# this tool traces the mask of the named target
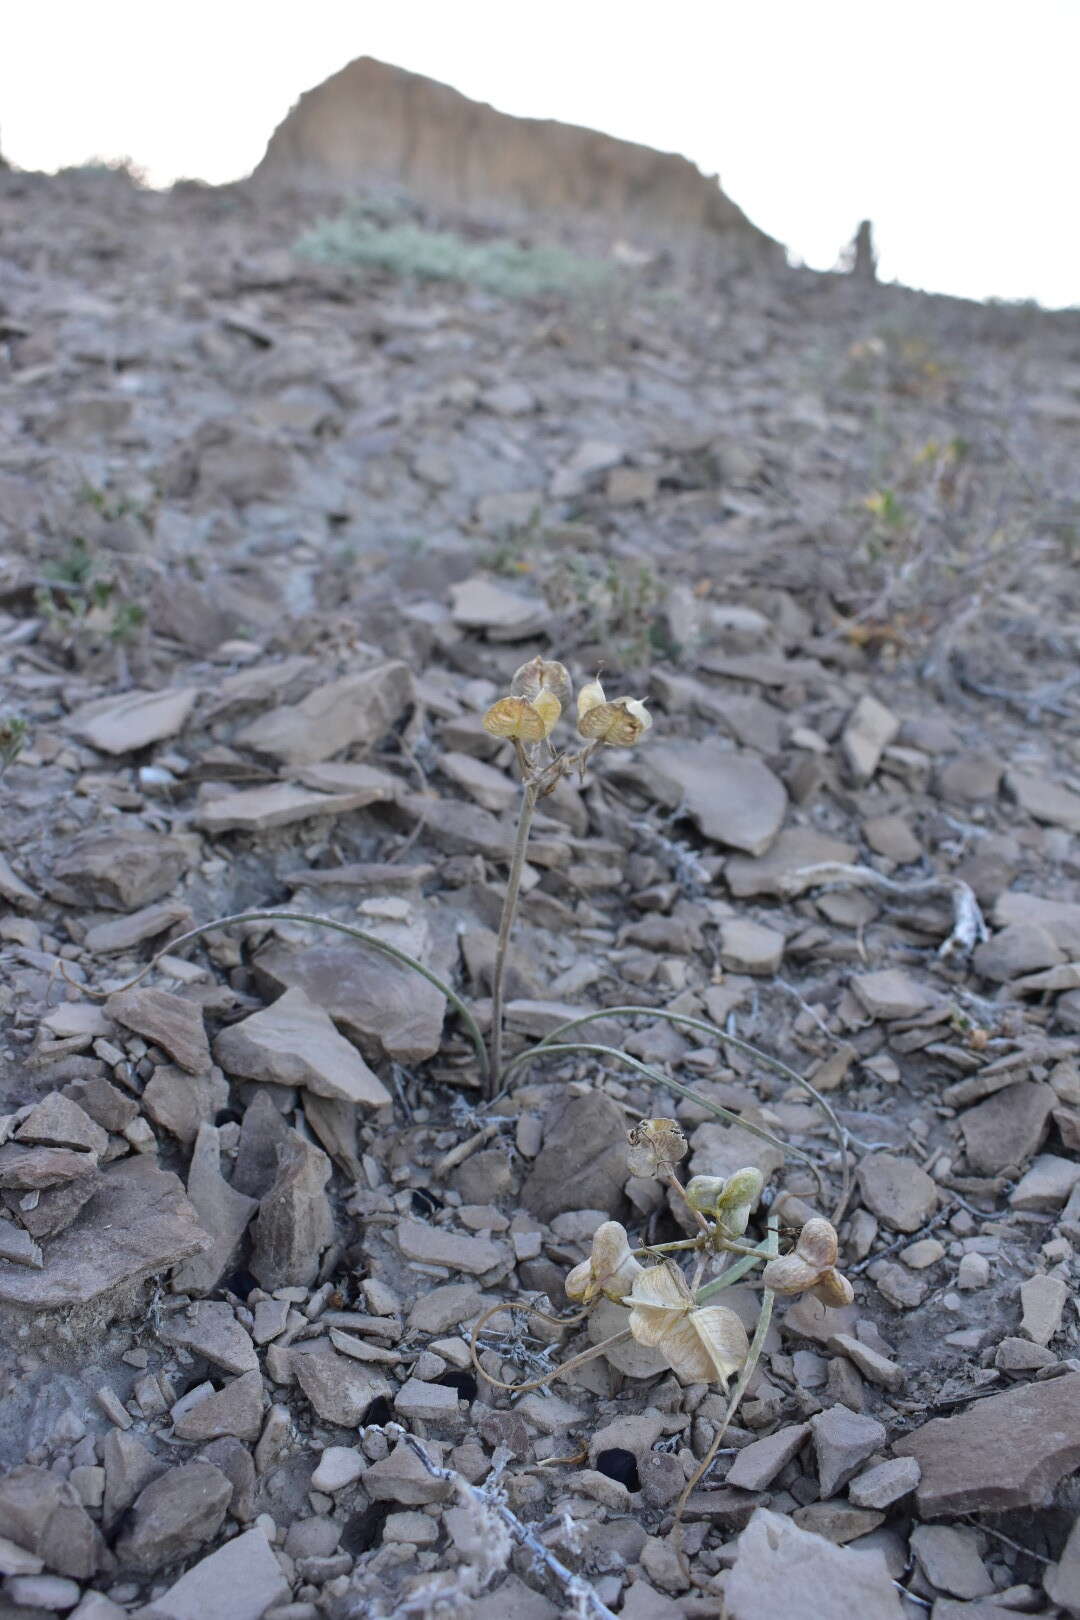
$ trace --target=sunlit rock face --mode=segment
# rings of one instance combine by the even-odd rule
[[[343,191],[377,184],[402,187],[421,201],[471,214],[590,218],[603,221],[612,233],[648,239],[675,238],[674,245],[721,240],[726,248],[744,257],[780,258],[779,245],[755,227],[718,186],[686,159],[561,122],[512,117],[432,80],[363,56],[301,97],[272,136],[254,179]]]

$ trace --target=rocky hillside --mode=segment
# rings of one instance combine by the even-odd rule
[[[686,159],[560,122],[511,117],[430,79],[363,56],[304,95],[273,134],[253,179],[260,183],[347,191],[384,185],[399,187],[431,205],[480,218],[534,220],[550,232],[560,220],[621,236],[702,252],[711,246],[730,259],[778,261],[780,246],[752,225],[714,179],[706,178]]]
[[[1080,318],[964,304],[783,269],[676,282],[664,263],[616,272],[589,292],[514,299],[459,281],[332,267],[292,252],[302,224],[291,203],[244,187],[154,194],[105,173],[0,176],[0,1251],[0,1614],[104,1620],[347,1620],[404,1615],[671,1620],[986,1620],[1080,1614],[1080,1355],[1080,731],[1078,727]],[[683,1376],[656,1346],[614,1345],[546,1391],[509,1394],[627,1323],[611,1300],[560,1334],[523,1313],[473,1325],[508,1299],[567,1314],[566,1280],[608,1220],[650,1249],[696,1230],[685,1202],[628,1160],[627,1125],[677,1116],[694,1176],[757,1168],[765,1186],[746,1239],[831,1217],[852,1304],[779,1296],[755,1376],[676,1529],[677,1505],[726,1416],[720,1378]],[[653,726],[636,749],[604,748],[538,805],[508,983],[507,1054],[586,1011],[600,1052],[531,1057],[491,1103],[468,1024],[441,988],[349,937],[278,917],[183,932],[237,911],[319,914],[417,958],[488,1026],[497,923],[520,800],[513,749],[482,724],[519,665],[538,654],[649,703]],[[751,1329],[764,1295],[744,1281],[723,1296]]]

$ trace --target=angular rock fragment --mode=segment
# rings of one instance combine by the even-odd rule
[[[331,1346],[321,1350],[301,1350],[291,1358],[295,1378],[321,1419],[346,1428],[354,1428],[363,1421],[368,1407],[378,1398],[389,1399],[393,1392],[386,1378],[368,1366],[338,1354]]]
[[[810,1421],[818,1463],[819,1483],[823,1499],[830,1497],[854,1475],[867,1458],[882,1447],[886,1440],[886,1430],[878,1420],[851,1411],[845,1405],[837,1404],[815,1415]]]
[[[40,1269],[42,1262],[42,1253],[29,1232],[23,1227],[14,1225],[11,1221],[4,1220],[0,1222],[0,1260],[34,1267]]]
[[[141,943],[176,927],[189,927],[193,920],[189,907],[181,901],[161,901],[132,913],[128,916],[97,924],[88,929],[83,942],[86,949],[96,954],[106,954],[126,951]]]
[[[1020,1298],[1022,1313],[1020,1334],[1040,1346],[1047,1346],[1061,1327],[1064,1308],[1070,1296],[1069,1286],[1061,1278],[1044,1274],[1035,1274],[1020,1285]]]
[[[91,1166],[85,1174],[40,1191],[32,1206],[27,1205],[18,1195],[8,1192],[4,1196],[15,1217],[21,1221],[30,1237],[40,1242],[53,1237],[71,1225],[85,1205],[104,1185],[103,1176]]]
[[[96,1154],[60,1147],[31,1146],[8,1142],[0,1146],[0,1189],[27,1191],[50,1188],[94,1175],[98,1162]]]
[[[115,993],[107,999],[106,1008],[107,1015],[160,1047],[182,1068],[193,1074],[201,1074],[210,1068],[211,1056],[201,1008],[194,1002],[158,989],[139,987]]]
[[[903,1610],[881,1552],[851,1552],[798,1527],[784,1516],[759,1507],[739,1538],[737,1555],[724,1589],[724,1602],[729,1620],[777,1620],[777,1616],[811,1615],[814,1620],[902,1620]],[[807,1608],[809,1594],[813,1605],[812,1611]]]
[[[322,1252],[333,1240],[335,1227],[326,1189],[332,1167],[327,1155],[292,1131],[289,1138],[279,1150],[277,1169],[273,1184],[261,1200],[253,1231],[251,1271],[266,1289],[310,1284],[317,1275]]]
[[[229,1104],[229,1085],[220,1069],[212,1066],[200,1073],[189,1073],[175,1065],[158,1065],[144,1088],[142,1096],[143,1111],[156,1125],[169,1132],[186,1145],[194,1142],[201,1127],[211,1122]]]
[[[889,1459],[870,1468],[849,1483],[848,1498],[857,1506],[880,1510],[887,1508],[907,1495],[918,1485],[920,1477],[919,1465],[914,1457],[900,1457]]]
[[[754,1491],[764,1490],[803,1446],[811,1433],[810,1424],[796,1424],[780,1429],[774,1434],[742,1448],[733,1460],[726,1479],[726,1485]]]
[[[304,1087],[319,1096],[377,1108],[391,1104],[391,1096],[354,1047],[339,1034],[328,1014],[296,986],[286,991],[273,1005],[224,1030],[214,1042],[215,1058],[228,1073],[268,1083]]]
[[[921,987],[901,971],[893,969],[855,976],[851,981],[852,989],[871,1017],[885,1019],[907,1019],[916,1017],[932,1005],[937,998],[934,993]]]
[[[322,1008],[364,1050],[409,1065],[431,1058],[439,1048],[447,1002],[441,992],[410,969],[375,952],[356,946],[319,945],[296,951],[275,945],[259,953],[254,965],[259,979],[277,992],[296,986],[303,990],[311,1002]]]
[[[705,837],[753,856],[764,856],[781,829],[787,805],[787,793],[782,783],[756,755],[739,753],[725,747],[717,740],[709,739],[701,742],[673,741],[653,744],[635,760],[636,770],[657,799],[670,808],[683,807]]]
[[[51,1092],[33,1107],[14,1133],[14,1140],[22,1144],[31,1144],[84,1150],[99,1155],[105,1153],[109,1145],[108,1133],[93,1121],[77,1103],[57,1092]]]
[[[917,1525],[911,1533],[910,1549],[927,1579],[936,1588],[957,1597],[970,1599],[991,1594],[995,1589],[994,1583],[978,1552],[976,1531],[959,1527],[930,1525]]]
[[[888,1153],[879,1152],[866,1155],[859,1164],[858,1177],[863,1204],[894,1231],[913,1232],[926,1223],[937,1207],[938,1193],[934,1180],[911,1159]]]
[[[258,1369],[258,1358],[250,1335],[237,1319],[231,1306],[227,1302],[203,1300],[185,1310],[175,1312],[158,1328],[158,1336],[164,1343],[179,1346],[206,1359],[227,1372],[239,1375]]]
[[[148,1483],[166,1471],[168,1464],[166,1460],[157,1457],[132,1433],[112,1427],[101,1441],[101,1455],[105,1476],[102,1510],[102,1525],[108,1533]]]
[[[572,1209],[598,1209],[614,1215],[620,1210],[627,1173],[626,1156],[626,1119],[620,1109],[600,1092],[593,1092],[566,1101],[546,1123],[543,1146],[521,1191],[522,1205],[543,1221]]]
[[[493,640],[504,641],[525,640],[543,628],[550,618],[550,610],[542,597],[516,593],[492,580],[476,576],[451,587],[451,615],[455,624],[467,629],[484,630]]]
[[[867,694],[860,699],[848,720],[841,739],[841,744],[848,767],[855,781],[860,784],[866,783],[874,776],[885,748],[894,741],[901,724],[895,715],[871,695]]]
[[[1054,1154],[1041,1154],[1035,1160],[1009,1196],[1010,1206],[1016,1210],[1055,1211],[1064,1204],[1080,1181],[1080,1163]]]
[[[228,1435],[252,1443],[259,1437],[262,1422],[263,1394],[261,1375],[257,1368],[225,1383],[220,1390],[208,1394],[201,1400],[178,1413],[174,1410],[173,1427],[178,1438],[193,1442],[202,1442]]]
[[[114,1547],[120,1566],[149,1575],[192,1554],[216,1535],[224,1520],[231,1494],[231,1485],[222,1472],[207,1461],[195,1460],[166,1471],[145,1486],[134,1502],[128,1520]]]
[[[199,1129],[189,1169],[187,1189],[188,1197],[207,1236],[203,1250],[180,1264],[173,1273],[173,1289],[198,1295],[209,1293],[225,1274],[243,1234],[258,1206],[257,1201],[234,1188],[222,1176],[220,1168],[220,1141],[218,1129],[205,1123]]]
[[[289,1584],[262,1529],[256,1526],[224,1544],[185,1573],[164,1593],[154,1598],[153,1611],[169,1620],[205,1620],[212,1614],[216,1620],[260,1620],[270,1610],[286,1601],[290,1590]]]
[[[111,822],[105,830],[92,832],[76,840],[53,866],[51,889],[56,898],[68,904],[131,911],[169,894],[195,857],[190,842],[156,832],[136,821]]]
[[[85,1205],[74,1222],[49,1243],[40,1272],[0,1262],[0,1301],[38,1311],[88,1303],[122,1286],[130,1287],[207,1248],[209,1243],[177,1177],[140,1155],[109,1166],[103,1174],[101,1190]]]
[[[745,918],[735,918],[722,923],[720,931],[720,960],[723,967],[732,972],[767,976],[778,972],[783,956],[785,941],[783,934]]]
[[[245,831],[255,833],[304,821],[319,816],[338,816],[362,808],[386,795],[371,789],[342,793],[324,793],[286,783],[275,783],[268,786],[209,793],[200,800],[195,820],[206,832],[214,834],[230,831]]]
[[[1038,1506],[1064,1476],[1080,1465],[1080,1373],[1069,1373],[1052,1379],[1023,1385],[976,1402],[969,1410],[956,1416],[934,1419],[894,1443],[895,1453],[916,1458],[923,1473],[916,1496],[920,1512],[928,1518]]]
[[[155,692],[131,690],[119,697],[110,696],[83,706],[72,715],[69,722],[74,735],[101,751],[113,755],[126,754],[183,731],[199,692],[194,686]]]
[[[979,1174],[994,1175],[1010,1167],[1023,1165],[1040,1147],[1048,1131],[1050,1114],[1058,1099],[1052,1088],[1040,1082],[1021,1080],[997,1092],[963,1113],[959,1122],[968,1160],[973,1170]]]
[[[402,1220],[396,1228],[396,1242],[403,1256],[418,1263],[437,1266],[471,1275],[481,1276],[506,1262],[509,1256],[508,1247],[489,1238],[468,1236],[414,1220]]]
[[[47,1568],[78,1580],[88,1580],[104,1565],[107,1556],[103,1540],[72,1487],[57,1475],[37,1466],[25,1465],[14,1468],[0,1479],[0,1534],[39,1557]]]
[[[350,748],[369,749],[388,731],[415,700],[413,678],[407,664],[392,661],[315,689],[296,706],[280,708],[252,722],[237,734],[235,742],[291,766],[313,764]]]
[[[1010,768],[1006,773],[1006,785],[1020,806],[1037,821],[1064,828],[1073,833],[1080,833],[1080,794],[1046,777]]]

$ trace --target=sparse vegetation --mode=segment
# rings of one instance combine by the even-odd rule
[[[506,238],[471,241],[449,230],[434,230],[415,223],[379,223],[363,207],[317,223],[298,240],[296,252],[317,262],[349,270],[379,269],[407,279],[457,281],[505,297],[527,298],[547,293],[583,294],[603,289],[612,280],[612,267],[601,260],[587,258],[555,245],[524,247]]]

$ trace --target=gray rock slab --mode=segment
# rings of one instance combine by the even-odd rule
[[[390,1105],[391,1096],[354,1046],[340,1035],[329,1015],[308,997],[303,989],[295,985],[267,1008],[222,1031],[214,1043],[214,1055],[226,1073],[275,1084],[304,1087],[318,1095],[375,1108]]]
[[[827,1499],[852,1477],[867,1459],[886,1443],[886,1429],[877,1420],[853,1411],[841,1404],[835,1404],[814,1416],[810,1421],[818,1463],[819,1482],[822,1497]]]
[[[238,745],[272,757],[285,765],[307,765],[326,760],[348,748],[369,748],[384,735],[415,699],[413,677],[406,663],[389,662],[316,688],[298,704],[277,709],[242,728],[234,738]]]
[[[201,1007],[194,1002],[160,989],[139,987],[114,993],[105,1003],[106,1015],[160,1047],[181,1067],[193,1074],[201,1074],[210,1068],[211,1056]]]
[[[150,1482],[137,1496],[115,1548],[120,1567],[148,1575],[195,1553],[217,1534],[224,1520],[233,1488],[224,1474],[208,1461],[194,1460],[168,1470]]]
[[[199,1128],[189,1168],[187,1190],[189,1200],[207,1237],[203,1250],[184,1261],[173,1272],[172,1286],[178,1292],[201,1294],[209,1293],[225,1274],[242,1236],[258,1207],[257,1201],[234,1188],[221,1174],[219,1132],[213,1125],[205,1124]]]
[[[626,1117],[613,1101],[597,1091],[565,1101],[546,1122],[543,1145],[522,1188],[521,1200],[525,1208],[544,1221],[569,1210],[587,1208],[616,1214],[621,1206],[626,1178]]]
[[[439,1051],[447,1002],[441,992],[409,968],[362,946],[320,944],[299,950],[273,945],[259,954],[254,963],[258,979],[279,992],[297,986],[363,1049],[375,1056],[386,1056],[405,1064],[421,1063]]]
[[[706,838],[753,856],[763,856],[779,834],[787,807],[787,793],[782,783],[756,755],[725,748],[719,740],[709,739],[699,742],[678,740],[655,743],[642,750],[636,765],[642,779],[661,803],[671,808],[682,806]]]
[[[386,1378],[366,1365],[341,1355],[330,1346],[323,1349],[296,1352],[291,1361],[296,1380],[322,1421],[352,1429],[362,1422],[369,1405],[378,1398],[390,1399],[393,1392]]]
[[[936,1184],[923,1168],[907,1157],[883,1152],[867,1154],[859,1164],[858,1179],[863,1204],[878,1218],[895,1231],[914,1232],[927,1221],[937,1208],[938,1192]]]
[[[205,1557],[153,1602],[154,1612],[174,1620],[207,1620],[211,1614],[215,1620],[261,1620],[268,1610],[288,1600],[290,1586],[261,1527],[255,1527],[236,1537]]]
[[[159,833],[137,821],[125,819],[75,840],[52,866],[51,892],[65,903],[115,909],[128,912],[168,895],[193,861],[196,853],[191,841]]]
[[[39,1271],[0,1262],[0,1302],[43,1312],[92,1302],[114,1290],[131,1287],[206,1249],[210,1243],[178,1178],[143,1156],[122,1160],[104,1170],[102,1187],[81,1210],[75,1221],[46,1247],[44,1267]]]
[[[326,1189],[332,1170],[330,1159],[319,1149],[291,1130],[289,1138],[279,1150],[277,1171],[273,1184],[262,1198],[253,1229],[251,1271],[265,1289],[311,1284],[317,1275],[321,1254],[333,1240],[336,1228]]]
[[[723,1593],[728,1620],[775,1620],[781,1616],[799,1616],[799,1620],[903,1620],[903,1610],[881,1552],[854,1552],[797,1527],[789,1518],[759,1507],[739,1537],[737,1554]]]
[[[197,687],[184,687],[155,692],[132,690],[119,697],[111,696],[83,706],[70,717],[69,726],[74,735],[101,751],[113,755],[122,755],[178,734],[184,729],[198,695]]]
[[[317,816],[337,816],[356,810],[386,796],[381,792],[370,788],[344,793],[325,793],[287,783],[274,783],[269,785],[209,794],[201,800],[194,818],[197,825],[210,833],[241,831],[256,833],[301,822]]]
[[[916,1494],[920,1513],[929,1518],[1039,1506],[1065,1475],[1080,1466],[1080,1373],[1074,1373],[1023,1385],[976,1402],[966,1411],[953,1417],[936,1418],[894,1443],[895,1454],[915,1457],[923,1474]]]

